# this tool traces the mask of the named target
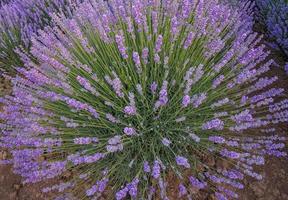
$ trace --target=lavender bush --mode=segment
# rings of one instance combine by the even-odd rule
[[[79,0],[11,0],[9,1],[5,1],[1,4],[0,11],[0,68],[2,72],[5,71],[5,72],[14,73],[16,67],[22,66],[23,64],[15,52],[17,48],[22,48],[29,49],[31,42],[31,37],[36,33],[38,29],[42,29],[50,23],[50,13],[57,12],[61,12],[67,16],[71,15],[71,13],[76,4],[79,3]]]
[[[0,115],[2,132],[0,142],[0,146],[11,149],[11,158],[2,162],[13,164],[14,172],[21,175],[26,183],[35,183],[58,177],[67,172],[72,175],[64,182],[42,188],[44,192],[72,193],[80,199],[99,199],[102,195],[106,199],[152,199],[159,198],[167,200],[171,194],[169,187],[178,183],[178,197],[192,199],[198,190],[213,191],[216,198],[221,200],[238,198],[237,190],[244,189],[243,178],[249,176],[261,180],[262,176],[254,170],[254,166],[265,165],[265,155],[281,157],[287,154],[283,151],[285,138],[277,135],[272,125],[288,121],[288,99],[276,100],[284,94],[284,89],[272,87],[278,78],[265,75],[274,61],[266,59],[268,55],[256,34],[251,31],[251,21],[244,18],[242,12],[232,10],[214,0],[189,1],[155,0],[112,0],[108,3],[98,0],[91,0],[82,3],[71,18],[52,14],[54,26],[39,31],[39,36],[32,38],[31,55],[22,50],[18,52],[25,67],[17,69],[20,74],[10,80],[13,84],[13,95],[2,97],[3,111]],[[229,166],[224,168],[209,164],[206,158],[225,160]]]
[[[262,24],[266,28],[264,33],[268,36],[269,39],[271,39],[271,46],[279,50],[285,55],[286,55],[288,59],[288,20],[287,22],[288,16],[288,1],[286,0],[255,0],[256,5],[258,9],[257,8],[256,17],[257,21]]]

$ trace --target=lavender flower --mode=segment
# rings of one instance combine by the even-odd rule
[[[156,82],[154,82],[150,85],[150,89],[153,95],[154,94],[155,94],[157,89],[157,85],[158,86]]]
[[[136,66],[136,69],[138,73],[141,73],[142,69],[141,68],[141,64],[140,57],[138,53],[139,52],[133,52],[133,60]]]
[[[183,184],[179,184],[178,189],[179,187],[179,197],[181,197],[187,194],[187,190],[185,186]]]
[[[192,186],[198,188],[198,189],[202,189],[206,187],[207,183],[205,182],[203,182],[192,176],[191,177],[190,175],[189,180]]]
[[[135,107],[131,106],[127,106],[124,108],[124,112],[129,115],[135,115],[136,114],[136,110]]]
[[[172,143],[171,142],[169,139],[165,138],[162,139],[162,143],[164,146],[168,146]]]
[[[272,41],[269,45],[274,48],[280,50],[284,55],[288,56],[288,38],[287,34],[288,30],[288,24],[286,18],[287,20],[288,12],[288,4],[286,0],[256,0],[255,3],[257,7],[256,14],[256,20],[265,27],[265,31],[264,34]]]
[[[189,95],[185,95],[182,100],[182,103],[183,107],[187,107],[190,103],[191,99],[190,101],[190,96]]]
[[[143,168],[144,172],[149,173],[151,170],[149,163],[146,161],[144,161]]]
[[[177,155],[176,160],[177,165],[182,166],[184,166],[186,168],[190,168],[190,164],[188,163],[188,159],[184,157],[180,156],[178,156]]]
[[[160,177],[161,169],[160,164],[158,160],[155,160],[154,163],[152,170],[152,177],[156,179],[158,179]]]
[[[0,58],[1,59],[0,70],[2,72],[4,71],[8,73],[15,73],[17,67],[22,67],[23,63],[22,61],[15,51],[18,48],[24,48],[28,51],[31,45],[31,38],[37,33],[38,29],[42,29],[46,26],[51,24],[51,19],[52,13],[57,13],[61,10],[62,14],[68,16],[66,17],[71,17],[71,14],[74,12],[76,4],[77,6],[83,0],[71,0],[67,1],[57,0],[9,0],[5,0],[0,2],[0,38],[1,36],[0,45],[0,49],[1,53]]]
[[[127,51],[125,46],[125,42],[123,33],[122,32],[118,34],[115,36],[115,39],[118,46],[118,48],[123,58],[126,59],[128,58],[128,55],[126,51]]]
[[[130,127],[125,127],[123,131],[126,135],[131,136],[136,134],[136,132],[134,128]]]
[[[159,35],[156,41],[155,48],[155,52],[158,53],[162,50],[161,49],[163,43],[163,39],[162,35]]]

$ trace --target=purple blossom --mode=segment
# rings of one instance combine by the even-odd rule
[[[150,89],[153,95],[154,94],[155,94],[158,86],[156,82],[154,82],[150,85]]]
[[[154,60],[156,64],[160,64],[160,57],[158,53],[157,53],[155,54],[154,55]]]
[[[222,130],[224,127],[224,122],[222,120],[218,119],[214,119],[212,120],[207,122],[202,125],[202,129],[205,130],[215,129],[216,130]]]
[[[108,145],[106,146],[106,150],[111,153],[119,151],[122,151],[123,149],[123,145],[121,140],[121,136],[117,135],[113,137],[108,140]]]
[[[113,145],[121,143],[121,136],[117,135],[113,137],[108,140],[108,144]]]
[[[223,175],[231,179],[238,179],[242,180],[244,177],[244,176],[241,172],[234,170],[230,170],[228,171],[226,170],[222,172]]]
[[[75,142],[73,143],[78,144],[86,144],[97,143],[99,141],[98,138],[94,137],[79,137],[72,140]]]
[[[219,200],[228,200],[222,193],[216,192],[215,195],[216,199]]]
[[[189,133],[189,135],[195,142],[199,143],[200,141],[200,137],[197,135],[193,133]]]
[[[158,53],[162,50],[161,49],[163,43],[163,39],[162,35],[158,35],[158,37],[156,41],[155,48],[155,52]]]
[[[168,103],[168,90],[167,92],[168,83],[167,81],[163,81],[163,83],[161,89],[159,93],[159,97],[158,101],[156,101],[155,105],[155,109],[156,109],[165,105]]]
[[[86,191],[86,195],[88,196],[92,196],[96,193],[102,193],[105,189],[109,180],[109,179],[106,178],[100,181],[97,181],[96,185],[94,185],[89,189]]]
[[[107,75],[104,77],[106,81],[113,89],[117,95],[118,96],[122,98],[124,97],[124,95],[122,91],[123,86],[121,81],[115,72],[113,72],[113,74],[115,77],[116,78],[112,79],[108,76]]]
[[[187,191],[186,187],[182,184],[179,184],[178,188],[179,192],[179,197],[181,197],[185,195],[187,195]]]
[[[206,187],[207,185],[207,183],[206,182],[202,182],[196,178],[192,176],[191,177],[190,175],[189,180],[192,186],[198,188],[198,189],[202,189]]]
[[[124,199],[127,195],[129,190],[127,186],[122,189],[116,192],[115,196],[116,200],[120,200]]]
[[[144,172],[148,173],[151,172],[151,169],[149,164],[148,161],[145,161],[143,165],[143,168]]]
[[[139,180],[138,178],[134,178],[136,179],[132,179],[134,180],[128,185],[129,191],[130,196],[133,198],[137,197],[137,193],[138,191],[137,187],[138,187]]]
[[[162,142],[163,145],[168,147],[171,143],[171,141],[169,139],[165,138],[164,139],[163,137]]]
[[[226,149],[222,149],[220,153],[221,155],[226,157],[234,159],[238,159],[240,156],[240,154],[234,151],[230,151]]]
[[[253,117],[250,113],[250,110],[247,110],[247,109],[243,111],[238,114],[234,115],[235,116],[231,116],[231,119],[237,123],[239,124],[243,122],[249,122],[253,121]]]
[[[173,18],[172,16],[171,23],[171,32],[174,38],[175,38],[175,37],[179,31],[179,23],[176,16],[174,16]]]
[[[138,73],[141,73],[142,69],[141,68],[141,64],[140,57],[138,53],[139,52],[133,52],[133,55],[132,55],[134,63],[135,63],[136,67]]]
[[[96,88],[93,88],[88,80],[80,76],[77,76],[77,79],[80,84],[87,90],[91,92],[91,93],[97,95],[98,97],[98,94],[95,89]]]
[[[129,183],[123,188],[117,192],[116,192],[115,196],[117,200],[120,200],[125,198],[128,194],[128,192],[130,196],[134,198],[137,196],[137,189],[138,191],[137,187],[139,182],[139,179],[135,178],[131,183]]]
[[[123,33],[121,32],[115,36],[115,39],[118,46],[118,48],[121,54],[124,59],[128,59],[128,55],[126,51],[127,51],[125,46],[125,42]]]
[[[205,93],[200,93],[202,94],[197,95],[199,94],[193,96],[191,100],[192,103],[194,108],[198,108],[206,99],[207,98],[207,94]]]
[[[141,85],[142,84],[136,84],[136,89],[139,95],[140,94],[142,97],[143,93],[143,89]]]
[[[147,64],[148,62],[149,53],[149,49],[146,47],[142,49],[142,58],[144,63]]]
[[[130,116],[135,115],[137,114],[137,112],[135,106],[125,106],[124,111],[123,109],[124,113],[128,114],[126,115],[132,115]]]
[[[287,7],[288,9],[287,2],[284,0],[275,1],[271,0],[267,0],[259,1],[261,0],[256,0],[255,3],[257,7],[256,14],[255,12],[256,17],[255,17],[258,22],[265,27],[266,32],[262,32],[270,39],[271,42],[267,44],[276,50],[280,50],[284,55],[288,55],[288,49],[287,34],[284,34],[288,32],[287,25],[287,21],[285,21],[286,18],[288,14]]]
[[[227,189],[223,187],[217,187],[217,189],[225,194],[229,197],[233,198],[237,198],[240,196],[231,190]]]
[[[126,135],[131,136],[136,134],[136,130],[132,127],[125,127],[123,131]]]
[[[191,32],[188,34],[183,47],[185,48],[183,49],[188,49],[192,43],[193,40],[195,36],[195,33],[193,32]]]
[[[187,158],[181,156],[177,156],[176,159],[176,161],[177,165],[182,166],[184,166],[186,168],[190,168],[190,165]]]
[[[208,140],[215,143],[220,144],[226,143],[225,142],[225,138],[224,138],[220,136],[209,136]]]
[[[115,123],[120,123],[120,122],[116,117],[115,118],[112,114],[108,113],[107,112],[106,117],[110,122]]]
[[[183,107],[187,107],[190,103],[190,96],[189,95],[185,95],[182,100],[182,103]]]
[[[152,176],[154,179],[158,179],[160,176],[160,172],[161,174],[160,170],[161,170],[160,164],[158,160],[155,160],[154,163],[152,170]]]
[[[214,89],[218,87],[216,86],[218,86],[224,81],[225,77],[224,75],[220,75],[220,76],[216,78],[213,82],[212,87]]]

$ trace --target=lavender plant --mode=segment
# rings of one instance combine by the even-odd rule
[[[256,15],[258,22],[262,24],[262,25],[267,28],[265,29],[265,33],[271,41],[270,45],[274,48],[279,50],[285,55],[288,57],[288,21],[287,23],[288,15],[288,1],[286,0],[255,0],[256,4],[258,8]]]
[[[0,71],[4,72],[15,73],[15,68],[23,65],[16,52],[15,52],[17,48],[25,48],[27,51],[32,43],[30,41],[33,34],[36,34],[38,29],[42,29],[46,26],[50,24],[50,13],[57,12],[61,12],[67,16],[71,15],[72,10],[79,1],[77,0],[12,0],[8,1],[4,1],[0,9]]]
[[[251,21],[244,18],[242,12],[230,9],[214,0],[161,0],[112,0],[108,3],[98,0],[91,0],[82,3],[71,18],[52,14],[54,26],[39,31],[39,36],[32,38],[31,55],[22,50],[18,52],[25,65],[17,70],[21,74],[11,79],[13,86],[13,95],[2,97],[3,111],[0,115],[2,132],[0,142],[0,146],[11,149],[11,158],[2,162],[13,164],[14,172],[21,175],[26,183],[35,183],[58,177],[67,172],[71,174],[69,179],[56,185],[44,187],[42,192],[71,192],[80,199],[98,199],[102,196],[106,199],[157,199],[194,198],[198,190],[212,191],[218,200],[239,198],[236,190],[244,188],[243,177],[248,176],[261,180],[262,176],[254,168],[259,165],[264,165],[266,155],[281,157],[287,154],[283,151],[285,138],[277,135],[271,125],[288,121],[287,98],[277,102],[278,97],[282,97],[285,89],[272,87],[278,78],[265,75],[274,61],[266,59],[268,55],[256,34],[251,31]],[[221,160],[225,160],[229,167],[221,168],[207,162],[207,156]],[[178,186],[178,194],[170,194],[170,184]],[[257,134],[253,134],[253,130],[257,130]]]

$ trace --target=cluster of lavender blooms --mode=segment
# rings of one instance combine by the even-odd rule
[[[265,27],[266,27],[265,32],[264,32],[271,41],[269,44],[274,48],[280,50],[287,58],[288,60],[288,20],[287,22],[288,16],[288,1],[286,0],[255,0],[255,3],[257,7],[256,14],[255,12],[257,21]]]
[[[288,21],[287,23],[288,15],[288,0],[222,0],[222,2],[227,4],[234,8],[240,7],[250,2],[254,5],[252,12],[246,13],[251,16],[251,20],[255,21],[258,26],[257,31],[261,32],[262,34],[266,36],[267,41],[266,42],[270,47],[279,51],[285,56],[286,62],[288,58]],[[284,66],[284,70],[288,73],[288,68],[287,62]]]
[[[18,73],[15,77],[6,76],[13,84],[13,93],[0,99],[0,103],[4,104],[0,117],[0,147],[11,149],[11,155],[1,163],[12,163],[15,173],[23,177],[24,183],[35,183],[59,177],[67,172],[71,174],[67,181],[43,188],[43,192],[72,193],[80,199],[98,199],[102,196],[106,199],[169,199],[182,198],[193,199],[198,190],[211,191],[218,200],[235,199],[239,196],[236,192],[244,188],[243,180],[246,175],[261,181],[262,177],[254,168],[265,163],[265,156],[286,157],[285,146],[286,138],[275,134],[274,124],[288,122],[288,101],[285,97],[283,88],[273,87],[278,78],[266,75],[274,61],[268,59],[269,52],[265,52],[265,46],[260,44],[261,39],[251,29],[251,20],[244,17],[246,13],[239,10],[230,10],[228,6],[213,0],[113,0],[106,2],[99,0],[90,0],[80,3],[72,15],[68,18],[63,15],[51,14],[53,26],[40,30],[31,39],[31,48],[28,52],[20,48],[17,53],[24,65],[17,69]],[[206,161],[211,156],[222,160],[226,160],[229,166],[224,168],[209,165]],[[168,189],[177,184],[179,194],[172,194]]]
[[[28,50],[31,44],[31,39],[34,34],[37,34],[38,29],[43,29],[45,26],[50,25],[51,18],[50,15],[55,12],[60,12],[64,15],[71,16],[75,6],[81,2],[81,0],[11,0],[3,1],[0,5],[0,65],[1,69],[0,72],[4,72],[15,73],[15,67],[19,67],[23,65],[16,52],[18,48],[23,48]]]

